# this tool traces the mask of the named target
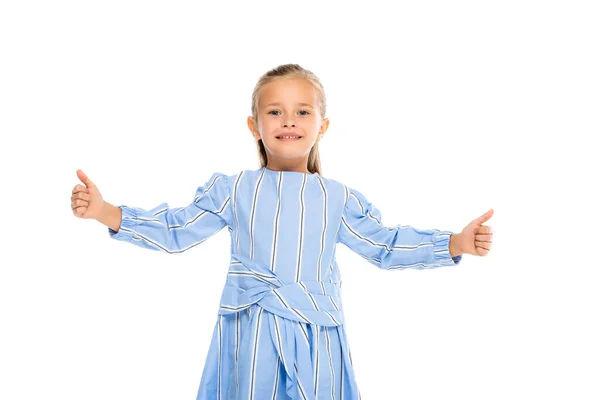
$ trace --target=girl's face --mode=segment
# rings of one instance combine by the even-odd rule
[[[321,117],[319,110],[317,92],[311,83],[302,78],[279,78],[262,87],[259,94],[257,121],[248,116],[248,126],[256,140],[262,139],[267,155],[269,169],[295,170],[302,172],[307,172],[308,156],[313,145],[320,140],[328,127],[329,120]],[[278,137],[283,135],[294,135],[302,137],[297,140],[282,140]]]

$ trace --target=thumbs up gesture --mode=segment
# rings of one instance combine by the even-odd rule
[[[87,176],[82,170],[77,170],[77,175],[83,184],[84,185],[78,184],[72,189],[71,206],[73,213],[76,217],[87,219],[96,219],[99,215],[104,205],[104,201],[97,187]]]
[[[486,256],[491,248],[493,235],[492,228],[482,224],[491,218],[494,212],[492,208],[489,211],[474,220],[465,227],[460,234],[460,248],[462,253],[481,256]]]

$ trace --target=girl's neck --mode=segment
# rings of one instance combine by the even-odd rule
[[[269,164],[269,163],[263,168],[265,168],[272,171],[279,172],[279,171],[286,172],[297,172],[310,174],[310,172],[307,168],[305,163],[297,165],[277,165]]]

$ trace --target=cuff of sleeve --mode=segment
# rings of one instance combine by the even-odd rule
[[[458,265],[462,259],[462,254],[454,257],[452,257],[452,259],[456,265]]]
[[[434,264],[438,264],[444,266],[451,266],[458,265],[462,259],[462,255],[451,257],[449,250],[450,236],[454,233],[450,231],[440,231],[435,233],[433,237],[433,241],[434,245],[433,254],[431,258],[430,263]]]
[[[130,242],[135,234],[135,228],[138,223],[137,214],[136,210],[130,207],[123,205],[118,206],[122,212],[121,224],[118,231],[114,231],[111,227],[108,228],[109,237],[116,240],[127,241],[125,242]]]

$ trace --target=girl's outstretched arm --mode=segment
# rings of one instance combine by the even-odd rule
[[[462,258],[462,254],[451,255],[450,248],[450,238],[455,235],[453,231],[432,229],[427,230],[415,228],[409,225],[384,226],[381,221],[381,212],[359,191],[346,187],[346,200],[337,240],[379,268],[388,270],[395,269],[429,269],[438,267],[458,265]],[[452,250],[454,254],[455,247],[453,242]]]
[[[108,227],[108,232],[111,238],[131,243],[140,247],[172,254],[178,254],[193,248],[218,232],[230,222],[230,200],[229,177],[223,173],[215,172],[206,183],[197,188],[193,201],[188,206],[172,208],[166,203],[162,203],[148,210],[142,208],[123,205],[115,206],[108,204],[104,207],[97,220]]]

